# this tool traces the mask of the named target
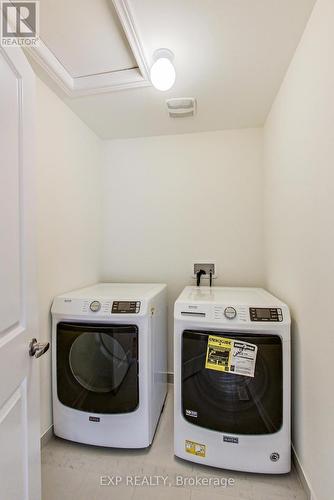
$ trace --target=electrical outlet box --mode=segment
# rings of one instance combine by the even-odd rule
[[[211,262],[197,262],[193,264],[193,277],[196,278],[196,273],[202,269],[207,273],[201,277],[202,280],[209,279],[210,275],[210,271],[212,271],[212,277],[216,279],[216,267],[215,263]]]

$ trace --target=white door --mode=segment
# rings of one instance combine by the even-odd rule
[[[33,73],[20,48],[12,48],[4,49],[0,47],[0,500],[40,500],[40,439],[39,416],[39,376],[38,359],[29,355],[29,343],[32,337],[37,337],[37,311],[35,273],[34,228],[34,191],[34,134],[35,82]]]

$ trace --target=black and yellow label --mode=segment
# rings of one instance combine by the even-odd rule
[[[193,455],[201,457],[205,457],[206,455],[206,445],[195,442],[189,440],[185,440],[185,451]]]
[[[205,368],[215,370],[226,372],[230,372],[231,360],[230,362],[231,355],[231,351],[233,347],[233,340],[227,338],[210,335],[208,339],[206,358]]]

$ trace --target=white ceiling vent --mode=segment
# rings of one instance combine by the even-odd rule
[[[167,107],[168,111],[170,117],[175,118],[191,117],[195,115],[196,109],[196,99],[191,97],[184,98],[174,98],[166,100]]]

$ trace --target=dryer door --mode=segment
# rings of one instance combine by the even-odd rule
[[[57,326],[57,363],[57,392],[59,401],[68,407],[83,411],[106,414],[131,412],[137,408],[139,400],[138,381],[138,328],[134,325],[118,325],[70,323],[61,322]]]
[[[278,431],[282,427],[283,411],[282,343],[279,336],[266,334],[262,335],[227,333],[223,332],[184,331],[182,338],[182,409],[184,418],[192,424],[224,433],[243,434],[270,434]],[[254,377],[243,376],[205,368],[208,339],[209,335],[220,336],[252,343],[258,345],[258,350]]]

